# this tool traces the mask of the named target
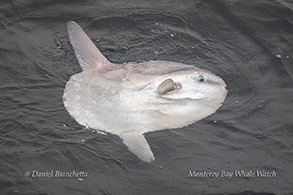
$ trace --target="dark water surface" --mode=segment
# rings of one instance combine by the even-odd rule
[[[0,194],[24,194],[28,195],[47,194],[136,194],[140,195],[157,194],[293,194],[293,63],[293,0],[287,0],[205,0],[116,1],[78,0],[1,0],[0,9]],[[66,22],[71,20],[75,20],[82,26],[102,52],[110,61],[118,63],[156,59],[181,62],[209,70],[223,78],[227,82],[229,93],[223,106],[212,116],[182,129],[158,131],[145,135],[157,159],[152,164],[144,163],[128,151],[118,136],[98,134],[79,125],[72,119],[64,108],[62,98],[64,87],[70,76],[81,71],[68,40]],[[272,177],[248,177],[216,178],[208,177],[188,178],[189,170],[218,172],[239,170],[256,172],[263,170],[277,173]],[[87,171],[88,177],[57,178],[59,177],[33,178],[30,174],[34,171]]]

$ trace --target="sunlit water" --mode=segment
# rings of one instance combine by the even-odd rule
[[[168,0],[158,1],[91,1],[17,0],[11,1],[3,0],[0,5],[0,146],[0,194],[183,194],[293,194],[293,141],[293,112],[292,69],[293,47],[293,4],[289,0],[265,1],[222,1],[218,0],[198,1],[175,1]],[[181,129],[160,131],[147,134],[146,137],[156,157],[156,161],[150,164],[145,163],[129,152],[118,136],[98,134],[77,124],[65,110],[62,101],[63,89],[70,76],[81,71],[68,40],[65,23],[73,19],[82,26],[102,52],[111,62],[120,63],[129,61],[160,60],[176,61],[206,69],[220,76],[227,83],[229,92],[223,106],[213,115],[197,123]],[[222,173],[238,171],[265,171],[276,172],[276,176],[268,177],[190,177],[190,171]],[[33,171],[74,171],[87,171],[87,176],[61,178],[57,176],[32,178]]]

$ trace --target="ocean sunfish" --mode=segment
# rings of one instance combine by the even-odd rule
[[[71,76],[65,87],[63,98],[64,105],[71,116],[81,125],[103,132],[107,132],[119,136],[130,151],[143,161],[152,162],[155,158],[147,141],[144,136],[145,133],[158,130],[180,128],[188,125],[204,118],[212,114],[222,105],[227,93],[225,82],[219,77],[206,70],[200,69],[192,65],[186,65],[178,62],[160,61],[150,61],[137,63],[131,62],[123,64],[118,64],[112,63],[105,58],[78,24],[71,20],[67,25],[70,41],[83,72]]]

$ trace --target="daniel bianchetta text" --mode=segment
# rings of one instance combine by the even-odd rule
[[[277,175],[276,171],[256,170],[251,170],[245,171],[245,170],[225,171],[226,170],[218,171],[203,171],[189,170],[188,173],[188,178],[229,178],[227,179],[236,178],[272,178],[277,177]]]
[[[74,171],[76,170],[68,171],[54,170],[40,171],[34,170],[32,171],[28,171],[24,172],[24,176],[26,177],[39,178],[84,178],[88,177],[88,172],[84,171]]]

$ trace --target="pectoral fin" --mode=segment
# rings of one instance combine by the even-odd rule
[[[155,158],[147,141],[144,136],[144,135],[137,133],[123,133],[118,136],[123,140],[123,143],[127,146],[129,151],[136,155],[137,157],[146,162],[150,162],[149,163],[155,160]]]

